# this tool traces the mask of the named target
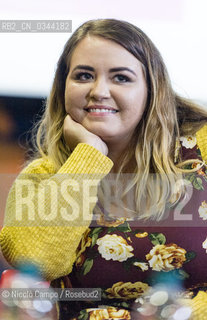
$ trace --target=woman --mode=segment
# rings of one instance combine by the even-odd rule
[[[186,289],[207,280],[204,273],[206,262],[206,231],[202,226],[206,219],[206,167],[204,162],[207,158],[207,113],[198,106],[178,96],[172,89],[165,66],[157,49],[148,37],[138,28],[126,22],[112,19],[88,21],[77,29],[68,41],[59,60],[51,93],[37,133],[37,158],[27,166],[16,180],[8,198],[4,228],[1,233],[1,245],[3,253],[9,262],[15,266],[24,259],[38,264],[44,278],[52,281],[53,286],[92,288],[102,287],[102,301],[72,302],[60,303],[60,319],[82,318],[99,319],[113,318],[128,319],[133,317],[131,310],[134,300],[144,294],[158,282],[173,279],[183,278]],[[191,198],[187,202],[187,206],[195,210],[187,211],[188,217],[184,216],[177,203],[186,204],[185,195],[191,192]],[[185,178],[193,183],[193,193],[183,178],[184,173],[190,173]],[[108,189],[117,201],[106,201]],[[115,175],[115,184],[111,185],[111,173]],[[107,305],[101,310],[93,310],[101,305]],[[196,234],[195,242],[188,241]],[[128,195],[133,195],[132,201],[128,201]]]

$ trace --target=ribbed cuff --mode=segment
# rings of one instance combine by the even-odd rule
[[[84,143],[79,143],[76,147],[68,159],[64,164],[59,170],[57,173],[84,173],[89,174],[87,173],[98,174],[105,174],[109,173],[113,165],[113,163],[108,157],[104,155],[98,150],[92,146]]]

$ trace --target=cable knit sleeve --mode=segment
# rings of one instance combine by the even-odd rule
[[[202,159],[206,161],[207,164],[207,125],[206,125],[204,126],[196,133],[197,143],[200,150],[201,151]]]
[[[56,173],[53,165],[49,159],[39,159],[34,161],[22,171],[14,183],[10,191],[7,201],[4,226],[0,234],[0,243],[3,254],[9,263],[15,267],[24,261],[37,264],[43,276],[46,280],[52,280],[65,275],[71,272],[73,263],[76,257],[76,250],[83,234],[91,222],[92,212],[96,202],[90,202],[89,193],[84,194],[83,187],[84,182],[87,189],[91,186],[93,187],[93,201],[96,197],[97,188],[100,181],[111,170],[113,162],[96,149],[89,145],[85,144],[78,144],[70,156],[60,169]],[[89,212],[86,212],[87,219],[84,219],[83,212],[87,207]],[[75,216],[69,219],[73,213],[72,207],[74,207]],[[68,201],[72,201],[73,205]]]

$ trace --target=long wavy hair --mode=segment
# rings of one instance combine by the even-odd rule
[[[130,145],[123,156],[120,166],[118,177],[124,172],[131,159],[135,159],[135,165],[133,169],[134,177],[126,189],[124,195],[133,187],[135,187],[136,210],[141,218],[150,217],[160,219],[164,214],[166,202],[175,203],[182,196],[183,188],[175,192],[175,184],[187,170],[183,168],[185,164],[193,161],[183,162],[180,154],[175,161],[174,157],[176,145],[176,141],[179,141],[180,136],[193,134],[207,122],[207,112],[194,103],[177,95],[172,88],[164,62],[157,48],[143,31],[137,27],[127,22],[114,19],[100,19],[89,21],[81,25],[72,35],[67,42],[59,59],[50,95],[47,100],[44,114],[38,125],[38,130],[36,136],[36,157],[50,157],[54,164],[56,169],[60,168],[67,159],[71,152],[64,140],[63,133],[63,122],[66,115],[64,98],[66,78],[70,68],[71,57],[78,43],[88,35],[101,37],[118,43],[137,58],[142,64],[143,69],[148,89],[148,96],[145,110],[141,120],[136,128]],[[146,205],[143,211],[143,199],[145,199]]]

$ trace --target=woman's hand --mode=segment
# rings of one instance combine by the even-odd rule
[[[73,120],[69,114],[65,118],[63,128],[63,132],[65,140],[70,149],[72,150],[76,147],[78,143],[86,143],[94,147],[104,154],[105,155],[109,154],[108,153],[108,148],[104,141],[99,137],[86,129],[80,124]]]

